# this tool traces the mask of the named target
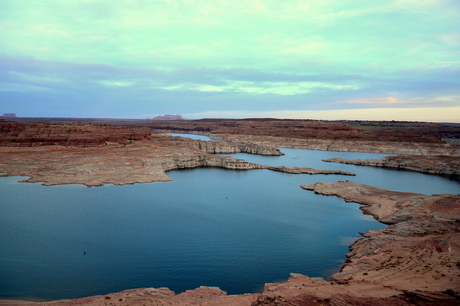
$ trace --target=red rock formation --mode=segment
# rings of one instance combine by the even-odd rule
[[[446,126],[430,123],[392,123],[372,122],[366,123],[308,120],[250,119],[237,120],[227,119],[204,119],[198,120],[163,122],[151,121],[142,125],[153,129],[191,133],[204,134],[216,139],[240,143],[253,143],[261,145],[273,145],[281,147],[320,150],[364,152],[417,155],[460,155],[460,148],[442,141],[441,136],[446,134],[453,135],[460,135],[460,126]],[[364,124],[373,124],[371,128]]]
[[[75,146],[101,146],[109,142],[120,143],[126,143],[131,140],[146,140],[151,138],[151,130],[144,128],[131,128],[119,126],[115,126],[76,122],[66,123],[62,122],[54,123],[45,122],[27,123],[15,122],[0,120],[0,146],[43,146],[52,145]]]
[[[449,290],[460,291],[460,195],[426,195],[414,193],[392,191],[347,181],[340,181],[335,183],[319,182],[309,185],[301,185],[302,188],[321,194],[338,196],[348,202],[354,202],[366,205],[360,208],[366,213],[373,215],[376,219],[390,225],[378,230],[367,231],[363,234],[364,238],[358,240],[350,246],[347,263],[339,273],[333,275],[332,279],[340,283],[353,285],[357,283],[370,282],[397,289],[403,291],[414,292],[418,290],[437,291]]]
[[[350,160],[339,158],[325,159],[324,162],[332,162],[357,165],[392,168],[408,170],[426,173],[456,175],[460,175],[460,156],[389,156],[379,159],[368,159],[362,160],[360,159]]]

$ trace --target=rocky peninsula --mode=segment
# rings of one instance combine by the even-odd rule
[[[375,219],[389,225],[379,230],[372,230],[362,234],[364,238],[358,240],[350,246],[347,263],[339,273],[333,275],[331,279],[338,283],[347,284],[358,282],[368,282],[377,283],[404,291],[442,291],[447,289],[460,290],[460,195],[426,195],[414,193],[392,191],[347,181],[340,181],[335,183],[318,182],[310,185],[303,185],[299,187],[324,195],[340,197],[347,202],[353,202],[363,204],[360,208],[364,213],[372,215]]]
[[[296,174],[332,174],[355,175],[345,171],[318,170],[309,168],[279,167],[261,165],[230,157],[214,155],[216,153],[246,153],[279,156],[283,154],[279,149],[273,146],[248,145],[222,142],[194,140],[181,137],[174,137],[162,132],[152,132],[143,128],[134,128],[84,123],[17,123],[0,121],[0,176],[29,176],[22,182],[41,182],[45,185],[74,184],[82,184],[88,186],[100,186],[104,184],[120,185],[172,180],[165,173],[170,170],[203,167],[215,167],[238,170],[265,169]]]

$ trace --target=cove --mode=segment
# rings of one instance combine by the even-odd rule
[[[287,279],[290,272],[326,277],[337,271],[342,264],[351,242],[360,236],[356,233],[384,226],[362,214],[357,204],[347,203],[340,199],[322,196],[300,189],[297,185],[323,181],[350,180],[389,189],[429,193],[458,193],[458,182],[444,177],[410,172],[320,162],[322,158],[336,157],[351,158],[377,158],[376,154],[348,153],[282,149],[287,155],[278,157],[237,154],[232,156],[264,164],[294,165],[324,169],[342,169],[356,173],[357,177],[314,175],[296,175],[263,170],[239,171],[211,168],[169,171],[172,182],[89,188],[77,185],[53,186],[17,183],[18,177],[0,177],[0,297],[5,298],[25,297],[48,299],[74,298],[142,287],[168,287],[176,293],[202,286],[217,286],[231,294],[257,292],[265,283]]]

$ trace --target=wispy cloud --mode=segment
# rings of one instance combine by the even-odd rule
[[[40,86],[29,85],[25,84],[11,83],[0,83],[0,91],[3,92],[44,92],[53,93],[57,92],[57,90],[53,88]]]
[[[406,104],[409,102],[393,97],[376,97],[378,98],[358,99],[344,101],[341,103],[352,104],[366,104],[375,105],[396,104]]]
[[[122,87],[131,86],[135,85],[135,82],[131,81],[118,81],[106,80],[104,81],[96,81],[99,83],[106,86],[111,86]]]

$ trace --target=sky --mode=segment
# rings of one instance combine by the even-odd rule
[[[460,122],[460,0],[216,0],[0,0],[0,113],[15,113],[21,117],[67,117],[144,119],[166,114],[179,114],[188,119],[211,118],[240,118],[259,117],[338,120],[396,120],[442,122]]]

